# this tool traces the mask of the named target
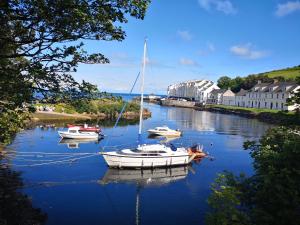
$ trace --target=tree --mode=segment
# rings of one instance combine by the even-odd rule
[[[4,0],[0,2],[0,101],[3,103],[0,109],[1,115],[0,120],[5,112],[9,114],[24,106],[24,102],[30,102],[33,98],[35,93],[42,93],[45,97],[50,98],[54,95],[64,93],[76,92],[81,91],[85,92],[87,86],[87,82],[80,84],[74,80],[71,73],[76,72],[76,68],[79,63],[109,63],[109,61],[102,53],[95,53],[89,54],[84,48],[83,40],[122,41],[126,36],[120,25],[128,22],[127,16],[131,16],[138,19],[143,19],[150,0],[66,0],[62,1],[40,0]],[[0,135],[0,143],[2,141],[1,134]]]
[[[227,76],[223,76],[219,78],[217,82],[217,85],[222,89],[227,89],[231,87],[231,83],[232,81],[230,77]]]
[[[266,224],[279,225],[284,224],[295,225],[300,224],[300,194],[299,190],[300,182],[300,166],[299,162],[300,158],[300,128],[277,127],[268,131],[261,139],[259,144],[252,142],[247,142],[244,144],[245,148],[250,150],[251,157],[254,159],[254,175],[250,177],[246,178],[242,176],[236,177],[230,173],[225,173],[219,177],[213,187],[213,192],[208,201],[214,210],[207,216],[207,224],[232,224],[233,215],[235,224]],[[230,206],[224,214],[224,204]],[[218,220],[220,223],[213,223]]]
[[[237,77],[233,79],[232,78],[231,85],[231,90],[236,93],[240,91],[243,83],[244,81],[244,79],[238,76],[239,77]]]
[[[287,105],[296,105],[297,107],[297,111],[299,114],[300,102],[300,91],[299,89],[296,93],[292,93],[294,94],[289,98],[287,100]],[[300,86],[300,77],[298,77],[297,76],[296,81]]]

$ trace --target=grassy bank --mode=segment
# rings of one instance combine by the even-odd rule
[[[53,121],[72,120],[76,119],[77,120],[105,119],[113,120],[118,116],[120,112],[124,105],[124,101],[117,99],[99,99],[97,100],[78,100],[71,103],[44,104],[37,104],[35,105],[37,112],[32,115],[33,120],[38,121]],[[139,112],[140,108],[139,104],[134,102],[130,102],[126,105],[123,115],[122,113],[122,118],[131,120],[135,119],[139,117]],[[151,112],[144,108],[143,117],[147,118],[151,116]]]
[[[254,118],[256,118],[262,121],[276,124],[287,125],[300,125],[300,115],[294,112],[288,112],[276,110],[266,109],[248,108],[232,106],[218,105],[206,105],[202,110],[221,112],[219,113],[236,114],[242,116]]]

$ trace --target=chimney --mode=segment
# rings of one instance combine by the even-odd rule
[[[274,79],[273,81],[274,85],[276,83],[278,83],[278,79]]]
[[[258,79],[257,84],[261,84],[261,80],[259,80]]]

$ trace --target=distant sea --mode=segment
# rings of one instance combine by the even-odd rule
[[[140,95],[141,94],[136,94],[120,93],[111,93],[112,95],[116,96],[120,96],[124,99],[123,100],[127,101],[131,101],[134,97],[139,97]],[[162,97],[166,97],[166,95],[156,95]],[[143,94],[146,96],[149,94]]]

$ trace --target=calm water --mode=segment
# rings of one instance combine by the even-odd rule
[[[114,129],[105,126],[103,130],[107,137],[98,143],[94,142],[79,143],[69,142],[61,142],[56,130],[36,128],[19,133],[11,146],[17,153],[12,157],[13,169],[21,172],[25,187],[22,191],[31,197],[34,206],[42,209],[48,216],[47,225],[72,224],[144,224],[202,224],[208,208],[206,201],[210,191],[209,187],[218,173],[226,170],[251,174],[252,170],[251,159],[248,152],[242,149],[243,142],[248,139],[258,139],[271,126],[256,120],[244,118],[238,116],[196,111],[191,109],[161,107],[153,104],[147,106],[152,112],[152,118],[144,121],[144,130],[161,125],[167,125],[172,128],[178,128],[184,131],[183,137],[169,141],[178,145],[188,145],[200,142],[215,160],[206,159],[188,168],[176,168],[169,170],[162,169],[151,171],[112,170],[107,168],[103,159],[100,155],[81,155],[77,153],[98,153],[104,145],[109,146],[106,150],[116,148],[122,145],[135,145],[137,138],[138,125],[121,126]],[[144,131],[144,140],[151,143],[163,141],[159,139],[148,139]],[[78,159],[71,162],[67,161],[70,157]],[[62,164],[50,164],[61,160]],[[27,154],[32,151],[32,155]]]

